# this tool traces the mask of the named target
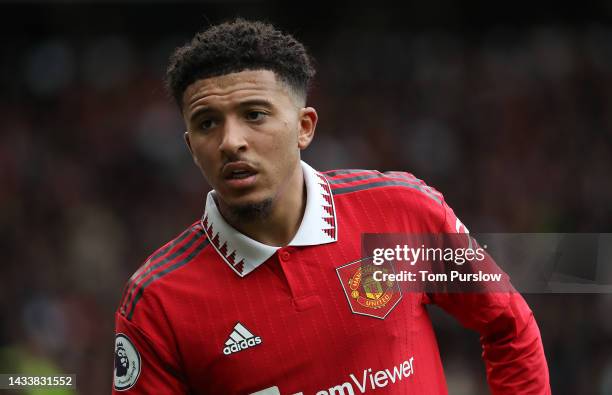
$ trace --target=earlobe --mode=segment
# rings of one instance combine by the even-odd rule
[[[308,147],[314,137],[315,130],[317,125],[318,115],[315,109],[311,107],[306,107],[301,110],[300,114],[300,124],[298,140],[298,149],[303,150]]]

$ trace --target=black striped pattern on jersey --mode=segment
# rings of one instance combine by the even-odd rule
[[[145,288],[158,279],[192,261],[209,243],[205,233],[198,223],[184,232],[167,247],[163,248],[160,252],[151,257],[147,262],[132,278],[128,284],[129,292],[127,292],[120,309],[120,313],[125,316],[128,320],[131,320],[136,305],[143,295]],[[182,255],[191,249],[195,244],[195,246],[187,256]]]
[[[373,171],[366,173],[343,178],[335,179],[330,179],[328,180],[331,185],[343,184],[352,182],[357,181],[361,181],[375,178],[379,178],[383,177],[383,174],[377,171]]]
[[[323,174],[327,175],[329,177],[335,177],[340,175],[353,174],[358,173],[371,172],[370,170],[358,169],[341,169],[339,170],[335,170],[323,172]]]
[[[150,274],[154,270],[163,265],[165,260],[159,260],[163,257],[172,259],[181,254],[193,244],[196,240],[195,236],[195,224],[183,232],[176,238],[150,257],[131,277],[125,290],[121,305],[123,307],[119,310],[123,313],[124,306],[126,306],[133,298],[135,292],[135,288],[141,283],[143,278]],[[172,250],[174,252],[169,255]]]
[[[428,197],[440,204],[442,203],[442,195],[434,189],[428,186],[421,180],[409,173],[392,171],[383,173],[375,170],[348,169],[344,170],[337,170],[325,173],[332,188],[332,192],[333,196],[376,188],[392,186],[399,186],[411,188],[420,191]]]
[[[184,241],[188,236],[192,235],[193,229],[190,227],[184,231],[176,238],[161,248],[148,258],[146,262],[132,275],[124,290],[121,300],[121,306],[125,305],[126,297],[133,292],[133,288],[138,284],[135,280],[143,274],[146,275],[156,268],[152,267],[152,263],[157,261],[157,259],[166,254],[173,248]]]

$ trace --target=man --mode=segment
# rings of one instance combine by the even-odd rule
[[[269,25],[239,20],[210,27],[174,53],[168,72],[168,85],[180,108],[186,127],[185,140],[194,160],[213,189],[208,195],[203,217],[151,256],[129,281],[116,316],[116,354],[129,362],[129,367],[116,366],[114,390],[134,394],[356,394],[373,392],[395,394],[445,394],[447,390],[434,334],[425,305],[435,302],[467,326],[480,332],[490,388],[494,394],[549,394],[548,373],[537,325],[529,308],[518,293],[461,294],[400,292],[393,282],[377,282],[366,269],[352,263],[361,260],[361,235],[365,233],[457,233],[460,224],[439,193],[408,173],[343,170],[321,173],[300,160],[300,152],[311,144],[318,118],[314,108],[306,106],[306,92],[315,71],[302,44]]]

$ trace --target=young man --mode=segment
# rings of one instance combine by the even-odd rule
[[[116,315],[116,358],[114,391],[135,394],[357,394],[374,392],[393,394],[446,394],[447,390],[435,336],[425,306],[435,302],[465,325],[480,332],[489,385],[494,394],[550,394],[547,368],[539,332],[531,312],[518,292],[468,294],[401,292],[392,281],[378,282],[353,263],[361,258],[361,235],[365,233],[457,233],[463,229],[441,195],[408,173],[343,170],[321,173],[300,160],[300,152],[311,144],[318,118],[314,108],[305,106],[308,85],[315,72],[302,44],[267,24],[238,20],[209,28],[173,54],[168,72],[168,84],[181,110],[186,126],[185,140],[195,162],[213,189],[208,195],[203,216],[183,233],[154,253],[130,279]]]

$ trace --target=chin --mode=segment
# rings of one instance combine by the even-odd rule
[[[233,207],[239,207],[243,206],[256,205],[270,199],[272,197],[264,191],[251,188],[252,189],[241,191],[235,191],[237,190],[229,191],[223,191],[226,193],[221,193],[217,190],[217,194],[228,208]]]
[[[229,216],[231,221],[240,221],[245,222],[257,220],[262,220],[268,218],[271,214],[273,202],[273,198],[264,198],[266,199],[250,200],[242,202],[237,202],[227,206],[228,209],[226,214]]]

